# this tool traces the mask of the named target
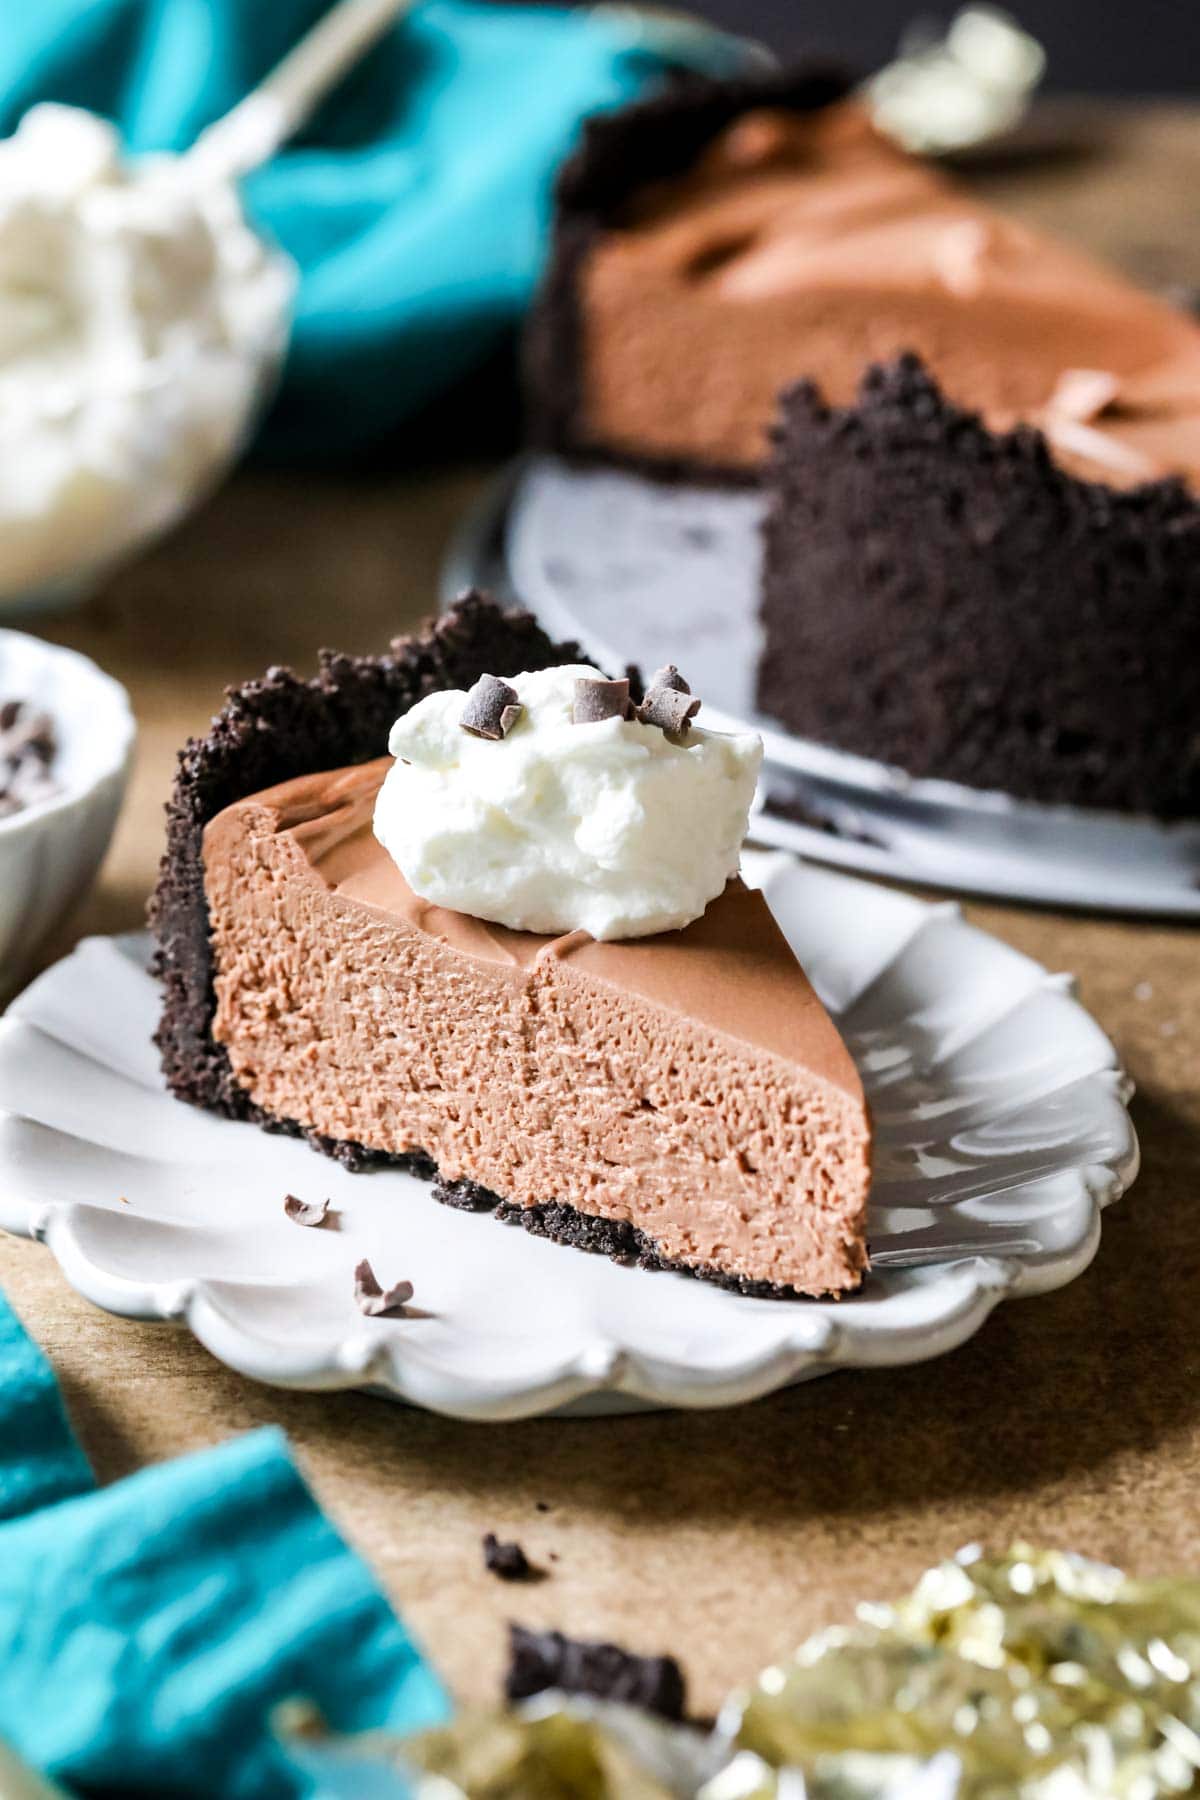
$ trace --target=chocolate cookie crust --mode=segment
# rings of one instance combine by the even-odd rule
[[[157,973],[163,984],[163,1013],[156,1037],[168,1086],[177,1097],[209,1110],[305,1137],[349,1168],[362,1169],[395,1160],[357,1144],[339,1143],[263,1115],[235,1081],[225,1051],[210,1036],[215,1000],[201,849],[204,826],[224,807],[263,788],[304,773],[366,761],[378,755],[394,720],[430,691],[471,686],[484,672],[507,675],[582,659],[577,645],[553,643],[527,611],[505,611],[474,591],[419,634],[395,640],[383,655],[358,657],[323,651],[317,675],[306,681],[287,668],[273,667],[264,677],[228,691],[225,705],[203,738],[190,740],[179,755],[175,784],[167,809],[167,844],[150,910]],[[431,1178],[435,1165],[418,1151],[400,1160],[413,1172]]]
[[[1163,479],[1125,492],[1065,474],[1032,427],[994,434],[978,417],[951,404],[916,357],[869,370],[853,407],[830,409],[810,382],[797,384],[784,395],[767,480],[759,705],[795,732],[906,770],[1039,801],[1135,812],[1168,820],[1200,817],[1200,503],[1180,481]]]
[[[555,186],[555,224],[547,267],[529,319],[524,342],[524,368],[529,440],[537,447],[580,462],[599,460],[666,478],[743,484],[752,479],[744,469],[698,471],[690,465],[657,459],[618,456],[605,447],[589,443],[581,420],[583,329],[578,280],[588,252],[632,195],[650,183],[684,173],[708,143],[745,111],[760,106],[810,113],[845,98],[853,85],[844,71],[814,61],[783,70],[770,70],[724,79],[691,74],[674,78],[666,88],[614,112],[598,115],[586,121],[579,147],[563,165]]]
[[[649,1269],[674,1270],[746,1295],[784,1299],[799,1298],[791,1288],[670,1261],[643,1232],[627,1223],[595,1217],[554,1201],[528,1208],[514,1206],[470,1180],[441,1182],[433,1159],[420,1150],[396,1154],[328,1137],[262,1110],[236,1082],[225,1048],[210,1035],[216,1001],[201,850],[204,828],[212,817],[236,800],[297,775],[375,758],[395,718],[427,693],[450,687],[469,687],[484,672],[505,675],[584,660],[577,644],[552,642],[526,611],[503,611],[483,595],[470,593],[420,635],[395,641],[383,656],[353,658],[325,651],[317,675],[307,681],[282,667],[231,691],[206,737],[191,740],[181,752],[168,814],[167,846],[149,913],[164,1004],[156,1037],[168,1086],[177,1097],[201,1108],[303,1139],[353,1172],[396,1166],[434,1183],[434,1198],[463,1210],[484,1211],[542,1237]]]
[[[749,1297],[779,1299],[802,1298],[794,1290],[783,1285],[727,1273],[714,1267],[689,1265],[664,1257],[652,1239],[629,1222],[603,1218],[583,1212],[566,1203],[550,1202],[527,1208],[501,1200],[496,1194],[467,1178],[447,1182],[436,1176],[432,1195],[443,1204],[460,1210],[492,1213],[502,1224],[519,1226],[532,1234],[628,1265],[686,1275]],[[382,1158],[402,1162],[405,1158]]]

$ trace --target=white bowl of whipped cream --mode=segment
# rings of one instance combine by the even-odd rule
[[[0,615],[64,601],[85,593],[111,566],[175,521],[212,487],[238,454],[273,387],[286,348],[296,273],[289,259],[265,245],[245,221],[234,182],[207,174],[184,156],[125,159],[114,127],[85,110],[45,103],[34,107],[0,147]]]
[[[0,629],[0,999],[7,998],[30,970],[37,953],[90,887],[109,844],[126,786],[135,740],[135,724],[126,690],[83,655],[15,631]]]

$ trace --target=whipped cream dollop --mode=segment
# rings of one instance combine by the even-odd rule
[[[960,9],[942,38],[921,19],[904,34],[896,60],[879,71],[867,84],[868,99],[876,126],[914,154],[945,154],[978,145],[1012,130],[1020,121],[1045,70],[1046,58],[1041,45],[1006,12],[994,6],[975,4]]]
[[[374,831],[416,893],[432,903],[521,930],[551,935],[583,930],[596,939],[628,938],[681,928],[700,916],[736,872],[762,756],[761,740],[754,734],[721,735],[690,724],[676,732],[620,715],[577,723],[577,682],[604,682],[598,671],[588,665],[569,665],[513,677],[516,702],[498,737],[475,736],[461,724],[469,696],[455,689],[429,694],[394,724],[388,746],[396,760],[377,798]]]
[[[123,158],[115,129],[86,110],[48,104],[34,107],[0,148],[0,597],[15,595],[102,567],[128,546],[174,519],[237,451],[258,402],[282,359],[295,277],[290,261],[265,247],[247,224],[232,184],[196,178],[185,157]]]

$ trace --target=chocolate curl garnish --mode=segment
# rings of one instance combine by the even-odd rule
[[[56,747],[54,723],[48,714],[36,710],[24,702],[11,699],[0,706],[0,755],[11,762],[30,756],[43,763],[48,763],[54,756]]]
[[[678,675],[678,671],[672,668],[655,676],[636,715],[640,723],[660,727],[666,733],[680,735],[686,733],[692,720],[700,709],[701,701],[691,696],[690,691]],[[672,674],[681,686],[658,685],[661,674]]]
[[[411,1282],[401,1281],[386,1290],[382,1289],[368,1260],[364,1258],[355,1268],[354,1297],[360,1311],[370,1317],[402,1314],[406,1303],[412,1299],[414,1290]]]
[[[575,725],[599,722],[616,717],[623,719],[629,717],[629,682],[627,678],[613,680],[586,677],[575,680],[572,721]]]
[[[326,1199],[318,1203],[309,1203],[292,1194],[287,1194],[284,1200],[284,1210],[288,1219],[304,1227],[317,1228],[323,1224],[329,1213],[330,1201]]]
[[[647,695],[656,689],[662,688],[686,694],[692,693],[690,687],[675,665],[669,664],[653,673],[646,689]]]
[[[506,736],[524,711],[517,694],[509,684],[490,674],[483,674],[468,692],[465,706],[459,722],[462,729],[474,736],[491,741],[498,741]]]

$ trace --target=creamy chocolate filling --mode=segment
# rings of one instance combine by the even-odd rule
[[[859,106],[848,102],[806,115],[765,109],[745,114],[716,138],[687,175],[652,185],[636,197],[588,254],[581,275],[583,358],[582,437],[625,454],[750,470],[762,462],[781,390],[800,378],[814,379],[831,405],[851,405],[866,366],[916,351],[952,401],[981,413],[994,431],[1025,420],[1044,430],[1056,460],[1072,473],[1122,488],[1175,472],[1200,488],[1200,330],[1192,320],[1087,257],[992,211],[876,134]],[[1074,409],[1082,390],[1062,377],[1080,369],[1100,374],[1082,419]]]
[[[552,939],[520,933],[429,905],[415,896],[370,830],[374,800],[389,763],[385,760],[296,779],[228,807],[206,826],[203,851],[218,999],[212,1034],[226,1049],[237,1081],[265,1111],[325,1135],[394,1153],[424,1149],[445,1181],[472,1180],[522,1209],[559,1201],[589,1216],[633,1224],[670,1261],[816,1294],[852,1289],[862,1276],[870,1133],[860,1078],[847,1050],[760,896],[736,881],[686,930],[641,940],[599,943],[582,933]]]

